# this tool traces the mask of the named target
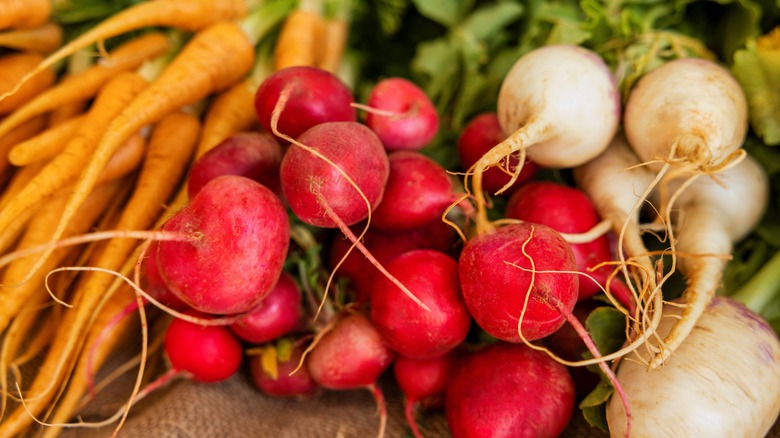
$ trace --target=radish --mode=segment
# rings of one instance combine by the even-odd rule
[[[435,220],[423,226],[408,230],[393,232],[383,232],[371,227],[364,235],[364,245],[380,264],[384,265],[400,254],[416,249],[432,249],[444,252],[451,252],[455,243],[455,233],[453,228],[439,220]],[[329,250],[329,265],[332,270],[343,258],[343,263],[339,266],[338,275],[349,279],[351,283],[351,289],[355,294],[355,302],[360,303],[365,303],[369,301],[373,282],[379,271],[363,254],[351,253],[344,258],[351,245],[350,241],[340,236],[336,236],[331,243]]]
[[[431,311],[424,311],[417,305],[403,296],[403,292],[387,279],[379,277],[374,284],[371,294],[371,321],[390,347],[401,355],[412,358],[422,359],[440,356],[460,345],[465,339],[471,325],[471,318],[460,291],[457,262],[448,255],[432,250],[414,250],[398,256],[387,264],[388,271],[407,286],[421,301],[428,305]]]
[[[454,438],[511,437],[555,437],[561,434],[572,416],[574,405],[574,385],[567,369],[542,352],[536,351],[527,346],[498,342],[471,353],[463,358],[452,373],[445,395],[445,411],[448,424]]]
[[[320,386],[313,380],[306,367],[298,367],[305,347],[299,342],[295,342],[285,351],[281,351],[280,347],[275,349],[275,370],[269,371],[263,355],[251,355],[249,362],[249,370],[251,379],[254,385],[263,393],[274,397],[306,398],[316,394],[321,390]]]
[[[725,297],[715,297],[709,302],[684,342],[679,345],[672,360],[649,374],[644,364],[654,359],[653,349],[638,349],[636,358],[627,358],[620,363],[617,374],[634,409],[633,433],[637,436],[668,437],[692,436],[723,437],[763,437],[769,432],[780,413],[780,340],[767,323],[740,303]],[[623,410],[614,399],[607,404],[607,417],[611,436],[622,436],[625,421]],[[683,307],[669,306],[658,329],[659,336],[665,336],[681,315]],[[653,339],[656,348],[661,346]]]
[[[277,130],[290,137],[295,138],[313,126],[326,122],[341,121],[357,121],[356,110],[351,106],[354,100],[351,91],[338,77],[322,69],[308,66],[293,66],[274,72],[261,83],[255,94],[255,107],[259,122],[264,129],[277,135]],[[277,124],[272,122],[274,111],[279,112]]]
[[[255,344],[265,343],[285,335],[294,330],[299,324],[303,315],[301,310],[302,296],[296,284],[290,275],[283,272],[277,283],[266,297],[251,312],[232,323],[229,327],[238,337],[245,341]]]
[[[406,149],[417,150],[421,149],[428,145],[437,134],[439,125],[439,118],[435,107],[424,91],[412,82],[406,79],[398,77],[389,77],[381,80],[372,88],[367,101],[367,107],[358,106],[367,109],[366,124],[378,135],[382,142],[389,151]]]
[[[227,327],[214,325],[208,326],[202,326],[175,317],[167,329],[164,341],[165,352],[171,363],[173,370],[189,374],[194,380],[202,382],[217,382],[227,379],[237,372],[242,362],[243,356],[242,346],[238,340]],[[190,311],[186,314],[193,316],[205,317],[205,315]]]
[[[444,403],[443,397],[456,363],[461,354],[458,350],[452,350],[446,354],[430,359],[413,359],[398,355],[393,365],[393,375],[405,397],[404,410],[406,419],[415,437],[420,438],[422,435],[415,419],[415,408],[420,407],[426,409],[430,409],[442,407]]]
[[[664,339],[660,351],[650,364],[652,368],[661,365],[681,344],[691,330],[720,285],[722,271],[733,249],[733,245],[745,237],[758,225],[766,210],[769,199],[769,178],[761,165],[748,154],[741,162],[712,176],[700,176],[684,189],[679,191],[680,195],[674,204],[680,209],[673,221],[677,238],[673,250],[678,255],[680,271],[687,277],[687,287],[683,295],[684,301],[682,317],[672,328]],[[664,312],[670,307],[665,305]]]
[[[477,115],[466,124],[459,136],[457,142],[457,150],[462,169],[468,169],[472,166],[495,145],[507,137],[502,130],[496,112],[489,112]],[[493,167],[486,170],[482,176],[482,184],[485,190],[490,193],[496,193],[512,181],[514,171],[518,166],[518,154],[512,154],[500,163],[500,167]],[[526,160],[520,173],[512,184],[502,194],[509,194],[526,182],[532,179],[537,172],[538,166],[530,160]]]
[[[188,241],[160,241],[155,256],[160,274],[171,291],[194,309],[211,314],[235,314],[250,311],[269,293],[278,280],[287,254],[290,230],[286,211],[281,202],[268,188],[244,176],[224,175],[208,182],[189,203],[165,222],[161,227],[164,231],[181,233],[194,238]]]
[[[159,272],[156,259],[153,255],[157,253],[157,241],[152,241],[149,245],[147,255],[143,260],[142,264],[143,274],[143,282],[141,285],[146,292],[159,302],[173,309],[178,310],[189,309],[188,305],[168,288]]]
[[[516,61],[503,80],[498,96],[497,111],[502,130],[511,135],[478,159],[473,168],[473,186],[477,209],[476,224],[478,233],[490,230],[482,187],[482,172],[519,151],[519,164],[514,172],[519,172],[527,154],[538,165],[549,168],[567,168],[580,165],[596,157],[606,148],[616,133],[620,116],[620,100],[615,81],[603,60],[592,51],[574,45],[549,45],[532,50]]]
[[[489,334],[499,339],[510,342],[531,341],[545,337],[560,328],[566,321],[565,314],[570,314],[576,302],[579,280],[576,274],[576,264],[573,253],[569,245],[558,232],[545,225],[522,222],[501,227],[492,232],[478,235],[467,242],[460,256],[459,267],[459,276],[463,294],[467,307],[477,323]]]
[[[547,225],[559,232],[574,234],[587,232],[599,224],[600,220],[591,201],[581,190],[550,181],[534,181],[523,186],[511,196],[505,210],[505,217]],[[601,290],[600,286],[605,284],[610,270],[608,266],[591,272],[591,268],[611,260],[610,240],[603,234],[587,242],[571,244],[578,271],[591,277],[580,276],[578,300],[586,300]]]
[[[324,334],[314,346],[308,357],[308,370],[315,382],[328,389],[343,390],[365,388],[372,392],[379,408],[380,416],[380,427],[378,436],[383,436],[386,423],[386,409],[384,397],[376,381],[391,365],[396,356],[370,321],[363,315],[355,313],[345,315],[336,320],[332,328]]]
[[[280,192],[279,171],[282,155],[282,150],[279,144],[269,133],[245,132],[236,134],[226,139],[203,155],[193,164],[188,177],[188,194],[191,199],[207,182],[217,176],[230,174],[244,176],[259,182],[278,194]]]
[[[452,183],[445,169],[435,161],[416,151],[400,151],[389,154],[390,172],[382,202],[377,206],[372,222],[377,229],[385,231],[399,231],[418,227],[435,220],[440,219],[450,205],[457,202]]]
[[[367,218],[381,201],[389,175],[389,161],[381,142],[369,128],[356,122],[330,122],[317,125],[303,133],[297,140],[331,161],[335,167],[306,149],[293,146],[286,152],[281,165],[281,179],[283,192],[296,216],[308,224],[320,227],[336,227],[353,225]],[[355,182],[355,188],[345,175]]]

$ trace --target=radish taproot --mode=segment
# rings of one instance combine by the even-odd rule
[[[464,357],[454,369],[445,393],[445,415],[454,438],[508,437],[556,437],[563,432],[573,413],[575,396],[572,379],[567,369],[544,353],[523,345],[498,342],[471,353]]]
[[[690,436],[727,437],[763,437],[768,433],[780,413],[780,340],[765,321],[738,302],[724,297],[715,297],[709,302],[684,342],[679,345],[672,360],[652,372],[648,372],[644,364],[654,359],[652,349],[636,349],[637,357],[627,357],[618,365],[617,374],[634,412],[633,431],[637,436],[668,437]],[[623,436],[625,420],[622,407],[613,399],[607,404],[607,416],[611,437]],[[657,332],[661,337],[667,335],[681,314],[682,307],[669,306]],[[655,347],[659,347],[654,338]]]
[[[171,291],[194,309],[211,314],[235,314],[250,311],[270,292],[281,274],[289,244],[290,226],[286,211],[278,197],[263,185],[243,176],[223,175],[208,182],[189,203],[160,226],[162,230],[192,237],[191,241],[160,241],[155,256],[160,274]]]
[[[459,283],[457,262],[450,256],[434,250],[415,250],[399,255],[387,264],[387,270],[403,283],[423,302],[428,305],[431,311],[424,311],[415,303],[404,298],[402,291],[386,278],[378,277],[371,292],[370,315],[371,321],[390,347],[401,355],[412,358],[423,359],[440,356],[452,350],[465,340],[471,324],[471,317],[462,296]]]
[[[412,82],[406,79],[398,77],[391,77],[380,80],[371,90],[366,105],[368,112],[365,122],[378,136],[389,151],[402,150],[420,150],[429,144],[437,134],[439,126],[439,116],[434,105],[422,89]]]
[[[620,114],[620,100],[616,82],[604,61],[595,53],[582,47],[570,45],[549,45],[532,50],[516,61],[503,80],[498,96],[497,111],[502,130],[510,135],[482,156],[471,168],[473,187],[477,207],[476,224],[478,234],[490,229],[482,189],[482,175],[485,170],[514,154],[519,152],[516,174],[520,172],[527,154],[532,161],[545,168],[568,168],[580,165],[596,157],[607,147],[617,131]]]

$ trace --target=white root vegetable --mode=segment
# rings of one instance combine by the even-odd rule
[[[519,59],[506,75],[498,95],[497,111],[502,130],[512,134],[481,157],[473,167],[473,188],[476,199],[477,212],[476,219],[478,233],[491,229],[485,209],[485,200],[482,191],[482,173],[516,152],[520,163],[514,171],[518,176],[527,153],[533,161],[546,168],[567,168],[577,166],[594,158],[604,150],[616,133],[620,117],[620,100],[615,81],[603,60],[592,51],[574,45],[550,45],[533,50]],[[513,184],[513,179],[505,188]]]
[[[631,92],[626,105],[623,123],[628,143],[640,159],[658,174],[651,188],[662,193],[658,210],[669,211],[665,195],[671,180],[717,173],[739,154],[747,132],[747,105],[743,91],[728,70],[713,62],[701,59],[684,58],[668,62],[646,74]],[[662,363],[684,339],[684,330],[673,330],[674,334],[650,363],[651,370]],[[687,304],[692,309],[682,318],[692,320],[680,322],[680,327],[691,327],[706,304],[706,300],[694,300],[695,294],[690,294]],[[664,280],[676,269],[676,253],[672,252],[671,268]],[[656,315],[641,319],[657,321]],[[636,202],[644,203],[648,192]],[[662,287],[663,279],[658,286]]]
[[[661,351],[650,364],[652,369],[662,364],[683,341],[720,285],[722,271],[733,249],[733,244],[745,237],[760,221],[767,207],[769,198],[769,178],[759,163],[748,154],[739,163],[712,176],[701,175],[687,187],[681,191],[679,197],[673,204],[679,211],[672,220],[677,237],[674,251],[678,256],[680,270],[687,278],[682,317],[672,328],[661,346]],[[664,311],[669,311],[670,305],[666,305]]]
[[[637,438],[718,437],[764,437],[780,415],[780,340],[767,323],[740,303],[725,297],[716,297],[709,303],[685,342],[678,347],[673,360],[653,372],[648,372],[641,362],[652,359],[649,352],[641,349],[636,352],[643,356],[640,361],[623,359],[617,371],[617,376],[625,391],[632,409],[632,436]],[[625,415],[621,400],[614,397],[608,403],[606,411],[611,437],[624,435]],[[670,330],[681,309],[671,307],[658,329],[662,335]]]

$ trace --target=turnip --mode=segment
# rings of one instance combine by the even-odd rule
[[[673,203],[679,210],[672,221],[677,238],[673,248],[678,257],[680,271],[687,277],[687,287],[683,295],[684,301],[682,317],[672,328],[661,344],[660,352],[650,363],[651,367],[660,366],[678,348],[691,330],[720,285],[722,271],[733,249],[733,245],[745,237],[761,220],[768,204],[769,196],[769,179],[761,165],[748,154],[742,161],[711,176],[700,176],[684,189],[679,191],[680,197]],[[671,306],[666,305],[664,312]]]
[[[415,419],[415,408],[419,407],[426,409],[440,408],[444,403],[443,397],[453,371],[461,352],[456,349],[437,357],[429,359],[413,359],[398,355],[393,365],[393,375],[405,398],[404,409],[406,419],[415,437],[420,438],[422,435]]]
[[[263,185],[243,176],[225,175],[216,178],[207,183],[189,203],[165,222],[161,227],[163,231],[181,233],[195,238],[187,241],[160,241],[157,245],[156,260],[160,274],[171,291],[194,309],[211,314],[235,314],[250,311],[270,292],[280,276],[289,245],[289,223],[286,211],[278,197]]]
[[[397,231],[415,228],[441,218],[450,205],[459,201],[453,189],[453,185],[445,169],[435,161],[416,151],[399,151],[389,154],[390,171],[383,199],[377,207],[372,222],[377,229],[385,231]]]
[[[708,304],[684,342],[679,345],[672,360],[652,372],[648,372],[643,364],[654,359],[652,350],[637,349],[638,358],[626,357],[619,365],[617,375],[625,391],[634,412],[632,433],[639,437],[678,437],[682,436],[721,437],[764,437],[780,415],[780,341],[768,324],[741,304],[728,298],[714,297]],[[607,404],[607,417],[611,436],[623,436],[625,419],[622,407],[613,399]],[[669,332],[683,311],[682,307],[669,306],[664,312],[670,317],[663,319],[657,333],[663,337]]]
[[[462,169],[468,169],[472,166],[486,153],[494,146],[506,138],[495,112],[487,112],[476,116],[468,122],[459,135],[457,143],[457,150]],[[495,193],[511,183],[511,185],[501,192],[508,195],[525,182],[533,178],[539,168],[533,161],[527,160],[522,167],[522,170],[512,183],[514,171],[517,167],[519,162],[516,154],[512,154],[500,162],[499,166],[487,169],[482,176],[482,185],[487,192]]]
[[[255,309],[231,324],[229,328],[240,338],[245,341],[256,344],[265,343],[285,335],[294,330],[300,323],[302,316],[301,302],[302,296],[295,282],[289,274],[283,272],[277,283],[269,293],[259,304]]]
[[[497,111],[502,130],[512,134],[479,159],[473,167],[473,188],[476,199],[478,234],[491,228],[487,220],[484,196],[482,192],[482,172],[519,151],[518,165],[514,172],[519,172],[527,154],[538,165],[549,168],[567,168],[580,165],[594,158],[605,150],[616,133],[620,116],[620,100],[615,81],[603,60],[593,52],[581,47],[569,45],[551,45],[532,50],[516,61],[505,77],[498,95]]]
[[[371,321],[390,347],[401,355],[412,358],[422,359],[440,356],[452,350],[464,341],[471,325],[471,317],[461,294],[458,276],[457,262],[446,254],[432,250],[414,250],[398,256],[387,264],[388,271],[407,286],[417,297],[429,307],[431,311],[424,311],[415,303],[404,298],[402,291],[387,279],[380,277],[375,281],[371,294]]]
[[[422,89],[409,80],[398,77],[391,77],[380,80],[372,89],[368,97],[366,123],[379,137],[387,149],[391,151],[407,149],[416,150],[422,149],[430,143],[437,134],[439,125],[439,117],[434,105]]]
[[[454,438],[513,437],[555,437],[561,434],[572,416],[574,405],[574,385],[567,369],[542,352],[536,351],[527,346],[498,342],[469,354],[455,368],[445,393],[445,411],[448,424]]]

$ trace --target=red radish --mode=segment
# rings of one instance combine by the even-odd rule
[[[308,66],[293,66],[274,72],[261,83],[255,94],[255,107],[260,124],[269,132],[275,132],[272,122],[272,113],[279,108],[280,99],[285,102],[276,127],[283,134],[296,138],[305,131],[318,124],[336,121],[356,121],[356,111],[351,105],[354,101],[351,91],[338,77],[324,70]]]
[[[513,437],[555,437],[562,433],[573,414],[574,402],[574,389],[572,379],[566,368],[542,352],[534,350],[527,346],[497,342],[465,356],[452,373],[445,395],[445,411],[448,424],[454,438]]]
[[[366,118],[366,123],[379,137],[388,150],[396,150],[407,149],[418,150],[423,148],[429,144],[437,134],[439,125],[439,118],[436,108],[423,90],[409,80],[398,77],[391,77],[379,81],[372,89],[368,98],[367,105],[370,109]]]
[[[500,227],[493,232],[477,235],[468,242],[461,253],[459,265],[460,281],[465,301],[476,322],[488,333],[496,338],[511,342],[521,342],[520,329],[525,340],[531,341],[542,338],[552,333],[562,326],[566,320],[564,313],[570,313],[576,303],[579,280],[577,274],[556,271],[576,271],[576,264],[573,253],[569,245],[558,232],[544,225],[523,222]],[[529,289],[533,280],[533,288]]]
[[[519,189],[511,196],[505,210],[505,217],[546,225],[561,233],[575,234],[587,232],[601,222],[592,203],[584,193],[576,188],[549,181],[531,181]],[[612,260],[610,243],[606,235],[602,235],[588,242],[571,244],[578,270],[593,277],[593,280],[584,276],[580,276],[578,300],[582,301],[589,298],[601,290],[599,285],[604,285],[611,269],[608,265],[596,271],[589,271],[598,264]]]
[[[445,169],[435,161],[416,151],[400,151],[389,154],[389,160],[390,168],[389,177],[382,201],[377,207],[372,218],[373,225],[378,229],[386,231],[396,231],[414,228],[424,225],[434,220],[440,219],[449,206],[456,202],[457,197],[454,192],[452,183]]]
[[[369,207],[356,189],[344,175],[348,175],[362,192],[373,210],[381,201],[389,175],[389,161],[380,141],[374,133],[365,126],[356,122],[330,122],[316,125],[299,136],[298,141],[331,160],[338,168],[302,148],[293,146],[284,156],[281,167],[282,189],[294,213],[305,223],[320,227],[337,227],[342,222],[348,226],[366,219],[369,214]]]
[[[296,343],[288,354],[281,358],[278,352],[276,362],[276,377],[264,368],[262,355],[251,356],[249,362],[250,374],[253,384],[262,392],[273,397],[285,397],[304,398],[316,394],[321,388],[311,377],[306,366],[298,368],[304,350],[303,345]]]
[[[206,183],[217,176],[224,175],[241,175],[259,182],[275,192],[280,193],[279,172],[282,155],[282,149],[278,142],[268,133],[246,132],[236,134],[226,139],[203,155],[193,164],[188,177],[188,192],[191,199]]]
[[[231,324],[229,327],[237,336],[245,341],[255,344],[259,344],[267,342],[288,334],[297,327],[302,317],[301,306],[302,299],[301,294],[295,282],[289,274],[283,272],[278,281],[271,291],[260,303],[257,308],[253,309],[250,313]]]
[[[287,213],[281,202],[268,188],[246,177],[225,174],[212,180],[182,209],[165,222],[161,228],[165,231],[176,232],[195,237],[194,241],[159,241],[156,256],[159,271],[169,289],[194,309],[211,314],[235,314],[250,311],[269,293],[278,280],[287,254],[290,230]]]
[[[389,367],[395,358],[395,353],[389,347],[370,321],[364,315],[356,314],[347,314],[336,321],[333,327],[320,338],[308,356],[308,370],[314,380],[323,387],[331,389],[342,390],[365,388],[371,391],[378,404],[381,418],[379,436],[383,435],[386,422],[386,409],[384,397],[376,381]]]
[[[143,282],[141,285],[146,292],[159,302],[167,306],[176,310],[180,310],[189,308],[189,306],[168,288],[159,272],[155,255],[157,252],[157,241],[152,241],[149,245],[142,267],[143,271]]]
[[[460,345],[465,339],[471,325],[471,318],[460,291],[457,262],[448,255],[432,250],[414,250],[396,257],[387,266],[388,271],[403,283],[423,302],[428,305],[431,311],[424,311],[415,303],[405,297],[402,291],[385,278],[378,277],[371,292],[371,308],[370,317],[372,322],[391,348],[401,355],[412,358],[424,359],[440,356]]]
[[[379,263],[385,265],[398,255],[416,249],[432,249],[444,252],[451,252],[455,244],[455,230],[447,224],[439,220],[435,220],[423,226],[408,230],[396,232],[383,232],[371,227],[364,236],[364,245],[369,252],[374,255]],[[338,274],[351,280],[351,288],[355,293],[357,303],[365,303],[369,301],[370,293],[375,278],[380,272],[364,255],[351,252],[339,267]],[[336,236],[331,244],[329,254],[329,262],[331,270],[343,258],[352,243],[342,237]]]
[[[489,112],[480,114],[471,119],[461,132],[457,142],[457,150],[462,168],[466,171],[494,146],[507,137],[502,130],[496,112]],[[519,162],[517,154],[512,154],[499,164],[506,172],[496,167],[489,168],[482,176],[482,184],[485,190],[490,193],[496,193],[507,185],[512,179],[512,171],[516,169]],[[530,160],[526,160],[518,177],[503,193],[509,194],[526,182],[532,179],[538,170],[538,166]]]
[[[168,327],[164,341],[164,348],[174,370],[189,373],[193,379],[202,382],[217,382],[227,379],[237,372],[242,362],[243,352],[241,344],[228,328],[223,326],[201,326],[185,320],[175,318]],[[206,315],[188,312],[189,315],[202,317]]]
[[[394,377],[405,397],[405,417],[416,438],[422,437],[417,424],[414,411],[417,406],[427,409],[443,407],[443,396],[455,366],[456,361],[460,354],[458,350],[453,350],[443,355],[429,359],[413,359],[401,356],[397,357],[393,366]]]

